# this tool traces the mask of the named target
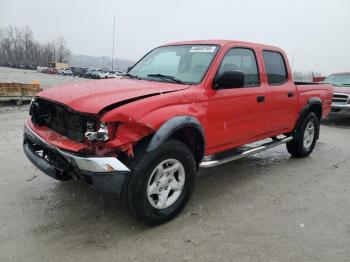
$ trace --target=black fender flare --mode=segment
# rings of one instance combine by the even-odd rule
[[[313,97],[308,100],[308,104],[300,111],[298,120],[294,129],[293,134],[295,135],[300,132],[299,131],[305,118],[311,111],[310,109],[314,106],[316,105],[321,107],[322,109],[322,102],[320,98],[318,97]],[[319,131],[317,134],[317,139],[319,139]]]
[[[170,136],[180,129],[188,127],[195,128],[201,136],[199,139],[203,142],[199,152],[200,156],[199,157],[200,161],[204,157],[205,147],[205,139],[204,130],[198,119],[192,116],[188,115],[184,115],[182,116],[177,116],[170,119],[163,123],[159,129],[155,133],[152,137],[149,143],[147,148],[147,152],[153,151],[166,141]]]

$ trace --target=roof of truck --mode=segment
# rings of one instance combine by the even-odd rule
[[[223,46],[227,44],[234,44],[251,45],[257,46],[263,49],[273,49],[282,50],[279,48],[274,46],[262,44],[255,43],[242,41],[234,40],[192,40],[188,41],[182,41],[169,43],[163,46],[174,45],[189,45],[194,44],[217,45]]]
[[[339,72],[330,74],[331,75],[346,75],[350,74],[350,72]]]

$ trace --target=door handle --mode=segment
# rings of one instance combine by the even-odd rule
[[[260,103],[265,101],[265,96],[257,96],[257,102],[259,102]]]
[[[294,93],[293,91],[288,91],[288,97],[293,97]]]

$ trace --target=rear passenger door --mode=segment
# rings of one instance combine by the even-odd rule
[[[278,131],[283,132],[291,131],[293,129],[296,119],[297,114],[298,98],[296,87],[293,82],[290,73],[288,71],[284,57],[281,53],[276,51],[264,50],[263,53],[263,58],[265,69],[267,76],[267,82],[269,97],[268,101],[269,111],[269,131],[274,132]]]

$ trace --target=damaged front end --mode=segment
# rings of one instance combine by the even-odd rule
[[[42,138],[33,130],[31,126],[27,123],[24,128],[24,132],[23,149],[28,159],[40,170],[49,176],[55,179],[65,181],[73,178],[83,180],[96,189],[100,191],[111,193],[120,193],[125,180],[130,171],[126,165],[116,157],[103,157],[89,156],[61,149],[52,145]]]
[[[98,124],[93,126],[88,124],[88,127],[85,136],[87,141],[88,149],[87,151],[96,155],[101,156],[107,155],[117,157],[122,155],[128,158],[134,156],[133,148],[135,144],[155,131],[152,127],[145,125],[141,122],[134,121],[130,118],[126,119],[128,120],[113,122],[101,122]]]
[[[87,127],[87,132],[86,130],[85,136],[88,140],[89,141],[105,141],[109,140],[111,136],[111,132],[110,132],[108,127],[112,125],[102,122],[101,121],[99,129],[97,131],[93,131],[95,130],[94,127],[95,124],[92,122],[88,122]]]
[[[30,113],[31,117],[28,121],[24,129],[24,137],[23,146],[25,154],[36,167],[48,175],[59,180],[68,180],[74,178],[82,179],[92,186],[101,191],[119,193],[122,187],[123,182],[130,171],[128,167],[124,164],[126,159],[133,156],[133,147],[139,140],[153,132],[152,128],[142,124],[129,118],[122,118],[115,122],[103,122],[99,116],[89,115],[76,112],[65,106],[57,103],[39,98],[31,103]]]
[[[103,121],[103,116],[99,115],[94,115],[77,112],[63,105],[45,99],[37,98],[31,104],[30,111],[31,121],[34,126],[48,131],[50,135],[44,138],[58,146],[62,141],[69,139],[72,143],[76,142],[80,145],[79,152],[90,155],[103,156],[112,156],[117,157],[119,153],[126,152],[129,157],[133,155],[132,146],[144,137],[154,132],[152,127],[135,120],[127,116],[120,115],[117,121],[109,122]],[[75,147],[66,149],[73,151],[77,151]]]

